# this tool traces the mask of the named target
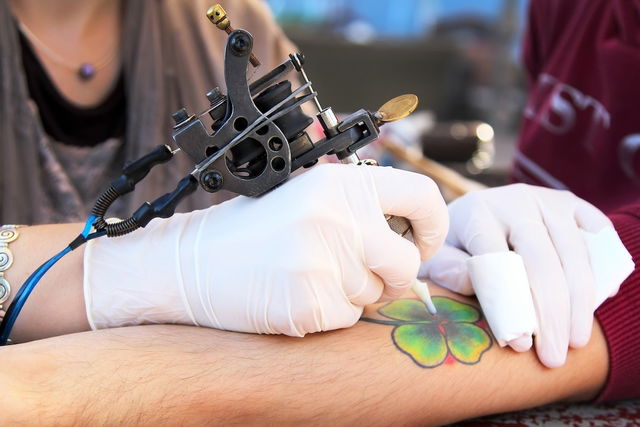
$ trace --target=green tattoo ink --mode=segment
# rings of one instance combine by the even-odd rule
[[[391,320],[367,318],[360,319],[372,323],[394,326],[391,335],[395,346],[401,351],[406,354],[418,365],[425,368],[434,368],[451,359],[464,364],[475,364],[479,362],[482,356],[492,345],[492,339],[485,327],[477,324],[483,320],[480,311],[471,305],[460,302],[447,297],[434,297],[433,302],[437,309],[438,315],[430,315],[423,302],[413,299],[401,299],[393,301],[381,307],[376,311],[381,315]]]

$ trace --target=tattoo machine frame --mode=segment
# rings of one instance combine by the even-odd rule
[[[303,67],[305,57],[299,53],[290,54],[287,60],[251,84],[247,82],[246,71],[250,62],[255,67],[260,63],[252,52],[254,39],[250,33],[241,29],[233,30],[223,8],[217,4],[209,9],[207,16],[216,26],[229,34],[225,48],[224,71],[227,95],[217,87],[206,94],[210,105],[198,114],[190,114],[183,108],[172,114],[175,124],[172,137],[179,149],[173,150],[164,144],[140,159],[125,166],[123,173],[99,199],[91,213],[98,218],[94,226],[96,230],[104,230],[109,237],[123,235],[145,226],[155,217],[171,217],[180,201],[200,187],[209,192],[224,190],[251,197],[259,196],[282,184],[297,168],[314,166],[319,158],[327,154],[334,154],[344,163],[359,163],[356,151],[378,138],[380,125],[408,116],[418,104],[416,95],[404,95],[393,99],[382,106],[379,111],[371,112],[361,109],[339,121],[330,107],[322,108]],[[104,219],[107,209],[119,197],[134,190],[136,183],[143,179],[154,165],[166,162],[179,150],[185,152],[195,164],[194,170],[179,182],[175,190],[162,196],[151,203],[145,203],[128,219],[109,225]],[[306,130],[314,120],[303,112],[301,106],[312,101],[318,110],[317,117],[324,131],[325,138],[313,142]],[[410,238],[410,225],[404,218],[388,217],[391,227],[404,236]],[[293,91],[291,82],[285,78],[293,71],[297,72],[303,83]],[[207,128],[207,122],[212,122],[212,133]],[[360,163],[371,164],[376,162],[367,160]]]

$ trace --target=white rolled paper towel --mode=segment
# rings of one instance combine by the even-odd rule
[[[514,252],[496,252],[472,257],[467,260],[467,267],[471,281],[475,284],[474,289],[490,327],[500,346],[505,346],[509,341],[520,338],[531,337],[537,330],[537,319],[531,296],[526,270],[521,256]]]
[[[594,310],[598,308],[608,297],[615,295],[623,281],[632,273],[635,267],[632,257],[622,242],[614,228],[610,227],[606,227],[597,233],[582,232],[584,238],[588,249],[592,271],[596,281],[596,304]]]
[[[530,292],[528,279],[522,258],[515,251],[491,253],[472,257],[467,260],[467,269],[477,297],[483,309],[486,318],[500,346],[504,346],[510,341],[518,339],[529,339],[538,331],[537,319]],[[609,297],[614,295],[623,281],[632,273],[635,267],[631,256],[613,228],[607,227],[597,233],[582,232],[587,247],[596,284],[596,309]]]

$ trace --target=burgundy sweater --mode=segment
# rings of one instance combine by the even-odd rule
[[[608,381],[599,397],[600,401],[640,397],[640,241],[640,82],[640,0],[531,0],[528,27],[523,53],[530,87],[530,96],[525,110],[522,130],[514,160],[511,180],[571,191],[594,204],[609,215],[636,265],[635,271],[622,285],[618,294],[604,303],[596,313],[608,343],[610,362]]]

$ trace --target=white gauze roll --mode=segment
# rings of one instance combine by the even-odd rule
[[[531,296],[526,270],[521,256],[513,251],[490,253],[471,257],[466,261],[470,279],[475,284],[483,284],[473,287],[490,327],[500,346],[505,346],[511,340],[530,337],[537,332],[537,322],[535,310]]]
[[[475,292],[494,335],[502,347],[510,341],[520,338],[532,338],[538,327],[525,267],[522,258],[514,252],[497,252],[472,257],[467,260],[467,267]],[[621,284],[633,271],[635,266],[631,256],[620,239],[616,231],[611,227],[607,227],[596,233],[592,233],[582,230],[590,259],[591,268],[595,278],[596,292],[595,310],[608,298],[617,292]]]
[[[593,233],[582,231],[588,250],[592,271],[595,278],[596,286],[596,303],[594,309],[596,309],[609,297],[614,295],[618,290],[621,284],[633,271],[635,267],[632,257],[622,242],[614,228],[610,227],[606,227],[597,233]]]

